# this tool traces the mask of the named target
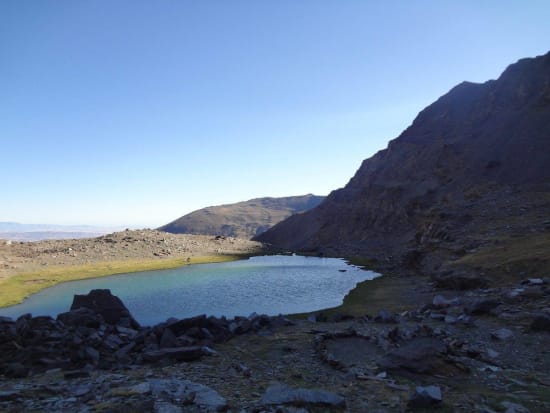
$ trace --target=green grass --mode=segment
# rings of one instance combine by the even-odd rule
[[[216,255],[210,256],[193,257],[188,261],[184,258],[158,260],[160,259],[101,262],[71,266],[64,266],[48,267],[38,271],[21,273],[0,281],[0,307],[10,306],[22,302],[26,297],[39,291],[63,282],[101,277],[110,275],[144,271],[168,269],[191,264],[212,263],[231,261],[243,258],[245,256],[233,255]]]

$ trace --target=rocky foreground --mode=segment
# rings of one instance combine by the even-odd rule
[[[71,310],[55,318],[23,316],[16,320],[0,318],[0,410],[9,412],[30,411],[124,412],[128,411],[175,412],[223,411],[246,412],[398,412],[407,410],[473,412],[550,412],[550,284],[546,279],[527,279],[516,285],[494,288],[476,285],[473,281],[453,290],[419,277],[409,291],[417,297],[426,297],[425,302],[398,313],[382,310],[357,317],[332,311],[313,314],[306,318],[269,317],[255,314],[230,319],[201,316],[187,319],[172,319],[152,327],[140,327],[120,300],[105,290],[95,290],[85,296],[75,296]]]

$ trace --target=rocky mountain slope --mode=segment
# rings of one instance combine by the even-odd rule
[[[277,198],[259,198],[233,204],[207,207],[187,214],[158,229],[170,233],[180,233],[204,235],[218,235],[245,238],[251,238],[262,233],[269,228],[292,215],[308,210],[318,205],[325,197],[308,194],[309,195]]]
[[[509,271],[516,263],[528,261],[537,268],[550,269],[548,249],[542,247],[550,244],[550,54],[521,60],[509,66],[498,79],[479,84],[463,82],[419,113],[413,123],[385,149],[364,161],[356,174],[344,188],[332,192],[322,204],[306,213],[291,217],[255,239],[280,248],[337,255],[371,257],[380,264],[443,271],[463,263],[489,270],[492,262],[501,260]],[[509,261],[515,254],[517,261]]]

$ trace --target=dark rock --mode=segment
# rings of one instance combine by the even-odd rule
[[[268,387],[261,400],[261,404],[266,405],[282,405],[286,404],[295,405],[319,405],[339,407],[345,407],[346,403],[345,399],[341,396],[327,391],[298,388],[292,388],[289,386],[282,384],[275,384]]]
[[[481,299],[473,302],[468,305],[466,309],[469,314],[476,315],[487,314],[501,303],[497,300],[492,298],[488,298],[486,299]]]
[[[437,309],[439,309],[446,308],[451,306],[456,305],[460,302],[457,298],[453,299],[446,299],[444,296],[440,295],[435,295],[432,301],[432,306]]]
[[[177,338],[174,334],[170,329],[166,328],[163,332],[159,343],[159,347],[162,349],[163,348],[172,348],[177,347],[177,342],[178,342]]]
[[[199,328],[204,327],[208,327],[208,323],[206,315],[200,315],[195,317],[183,319],[170,323],[165,327],[169,329],[173,332],[175,336],[179,336],[185,333],[190,329],[194,327],[198,327]]]
[[[434,278],[434,280],[436,287],[441,289],[462,290],[469,290],[488,287],[489,283],[488,280],[478,275],[470,274],[449,274],[447,275],[439,275]]]
[[[22,395],[15,391],[11,391],[7,390],[9,391],[0,391],[0,402],[12,401],[22,397]]]
[[[90,377],[90,373],[88,371],[82,370],[74,370],[70,371],[66,371],[64,374],[64,378],[67,379],[87,378]]]
[[[534,331],[550,331],[550,316],[549,316],[545,314],[540,314],[542,315],[537,315],[533,320],[530,326],[530,329]]]
[[[228,410],[227,400],[214,390],[201,384],[191,382],[187,380],[169,379],[155,379],[149,381],[151,393],[157,398],[169,403],[173,401],[179,401],[179,404],[192,404],[208,411],[220,412]],[[163,410],[166,411],[174,411],[172,410]]]
[[[165,359],[173,359],[179,361],[191,361],[200,359],[203,355],[202,347],[198,346],[193,346],[191,347],[186,347],[166,348],[158,350],[147,351],[143,353],[143,360],[146,362],[156,362]]]
[[[64,325],[74,327],[79,327],[79,326],[91,328],[97,328],[105,322],[102,316],[93,310],[89,308],[82,307],[63,313],[57,315],[57,320],[62,322]]]
[[[425,387],[417,387],[415,392],[411,398],[408,403],[408,407],[415,409],[418,408],[429,408],[439,404],[442,402],[441,389],[437,386],[427,386]]]
[[[140,328],[139,324],[134,319],[127,308],[119,298],[111,294],[110,290],[106,289],[97,289],[91,291],[86,295],[75,295],[71,306],[71,310],[75,310],[82,307],[91,309],[96,313],[101,315],[107,323],[114,325],[119,324],[123,324],[129,320],[129,325],[133,328]]]
[[[84,358],[96,363],[100,360],[100,355],[99,351],[92,347],[86,347],[84,351]]]
[[[438,339],[427,337],[418,337],[413,339],[401,347],[390,352],[377,362],[381,368],[389,370],[404,370],[415,373],[424,374],[433,374],[445,369],[441,358],[447,351],[447,347],[445,343]]]
[[[136,337],[138,333],[138,331],[133,328],[129,328],[125,326],[121,325],[117,325],[116,328],[117,332],[121,334],[127,336],[132,339]]]
[[[510,330],[505,328],[501,328],[490,333],[492,338],[497,340],[504,341],[512,338],[514,335],[513,331]]]
[[[398,323],[397,318],[386,310],[385,309],[381,309],[378,314],[375,318],[374,320],[377,322],[384,323]]]
[[[28,376],[30,369],[22,364],[17,362],[13,362],[15,363],[9,363],[5,366],[4,370],[4,374],[8,377],[15,378],[23,378]]]

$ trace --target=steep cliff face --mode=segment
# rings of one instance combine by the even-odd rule
[[[325,197],[310,194],[301,196],[273,198],[269,197],[254,199],[233,204],[229,204],[204,208],[185,215],[159,229],[165,232],[206,235],[217,235],[250,238],[259,234],[290,216],[310,209],[318,205]]]
[[[536,58],[523,59],[508,67],[498,79],[479,84],[465,82],[457,86],[419,113],[412,125],[384,149],[363,162],[356,174],[344,188],[332,192],[322,204],[306,213],[291,217],[259,236],[257,240],[285,249],[320,252],[339,255],[359,255],[390,260],[416,259],[415,255],[444,247],[457,254],[471,243],[478,245],[502,234],[503,220],[525,230],[549,210],[550,178],[550,53]],[[516,213],[515,207],[525,209],[524,214]]]

